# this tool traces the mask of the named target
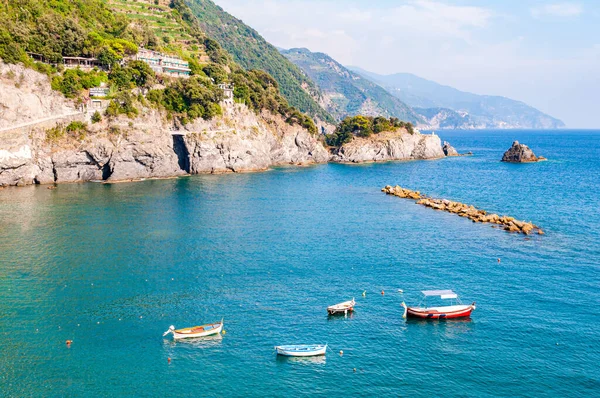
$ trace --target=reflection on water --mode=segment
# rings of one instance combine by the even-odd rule
[[[412,328],[421,329],[424,331],[433,331],[437,334],[445,335],[449,337],[454,335],[458,335],[470,332],[475,324],[471,318],[442,319],[436,320],[410,318],[405,321],[408,329]]]
[[[188,347],[199,348],[212,348],[220,345],[224,337],[220,334],[216,335],[176,340],[167,338],[163,339],[165,345],[171,348],[175,347],[178,345],[183,344]]]
[[[287,357],[289,356],[276,355],[276,359],[278,364],[284,364],[288,363],[290,364],[311,365],[325,365],[326,361],[326,355],[319,356],[307,357]]]
[[[353,319],[354,317],[354,312],[350,312],[347,314],[336,314],[330,315],[332,314],[327,314],[327,317],[328,321],[342,320],[349,319]]]

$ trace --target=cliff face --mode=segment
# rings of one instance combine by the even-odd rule
[[[281,117],[266,113],[257,115],[241,104],[225,108],[223,116],[210,121],[200,120],[185,126],[177,125],[156,109],[144,108],[134,120],[123,116],[93,124],[89,120],[93,112],[80,112],[67,100],[50,90],[48,78],[38,73],[15,66],[0,65],[3,76],[0,82],[0,186],[103,180],[112,181],[159,177],[167,177],[195,173],[235,172],[263,170],[273,165],[319,163],[328,161],[329,154],[318,140],[305,129],[285,123]],[[87,122],[87,132],[65,132],[64,126],[74,120]],[[60,133],[52,134],[51,128],[60,127]]]
[[[401,129],[395,132],[383,132],[378,134],[374,134],[367,138],[356,137],[349,143],[343,145],[333,153],[332,161],[339,162],[349,162],[353,163],[398,160],[434,159],[444,157],[445,155],[442,149],[440,138],[436,135],[421,134],[417,132],[411,134]]]

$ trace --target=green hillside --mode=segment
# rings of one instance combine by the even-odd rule
[[[232,60],[231,56],[202,31],[197,19],[182,0],[125,2],[120,0],[20,0],[0,3],[0,58],[7,63],[21,63],[50,75],[52,82],[52,88],[77,101],[85,101],[86,90],[102,82],[109,83],[111,103],[104,116],[113,117],[123,113],[131,117],[138,114],[138,107],[150,104],[164,109],[184,123],[198,117],[208,119],[222,112],[219,103],[223,96],[219,83],[235,83],[234,100],[244,103],[257,112],[263,109],[282,115],[289,124],[300,124],[316,134],[316,128],[311,118],[289,105],[286,99],[281,95],[277,81],[266,72],[259,70],[247,71]],[[140,47],[176,54],[188,61],[191,72],[190,79],[179,79],[163,75],[158,76],[145,62],[132,60]],[[97,58],[103,70],[96,68],[88,70],[63,68],[63,56],[88,57]],[[146,96],[131,94],[134,87],[145,88]],[[34,62],[34,58],[43,62]]]
[[[325,107],[336,119],[340,120],[348,116],[361,115],[394,117],[415,123],[422,121],[421,117],[402,101],[392,95],[380,86],[347,69],[326,54],[320,53],[314,53],[306,49],[297,49],[282,50],[281,53],[305,72],[308,76],[314,80],[321,90],[325,98]]]
[[[317,102],[320,96],[320,92],[318,88],[301,70],[279,53],[277,49],[266,41],[258,32],[246,25],[240,20],[227,13],[221,8],[209,0],[185,0],[194,14],[199,19],[200,25],[207,34],[219,42],[222,47],[226,49],[241,66],[248,69],[258,69],[266,71],[277,80],[282,94],[286,97],[289,103],[302,111],[326,121],[333,122],[332,118]]]

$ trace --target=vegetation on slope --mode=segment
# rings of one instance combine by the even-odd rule
[[[113,60],[121,60],[125,55],[135,54],[139,44],[150,47],[156,44],[154,35],[142,24],[130,24],[125,16],[113,13],[99,0],[15,0],[8,2],[0,3],[0,56],[6,63],[31,62],[26,52],[35,53],[51,64],[62,62],[62,56],[90,56],[109,63]]]
[[[320,97],[319,90],[311,80],[303,74],[301,70],[279,53],[277,49],[266,41],[258,32],[246,25],[240,20],[227,13],[221,8],[209,0],[186,0],[191,10],[197,16],[203,30],[216,40],[233,56],[234,60],[245,68],[263,70],[272,75],[279,84],[281,92],[290,104],[311,115],[325,121],[333,122],[331,115],[321,108],[315,99]]]
[[[379,116],[396,117],[413,122],[423,121],[421,117],[412,109],[400,100],[375,83],[368,80],[349,70],[326,54],[322,53],[314,53],[306,49],[281,50],[282,54],[299,67],[311,78],[315,81],[325,96],[331,97],[326,108],[336,119],[340,120],[347,116],[351,116],[359,114],[367,114],[373,116]]]
[[[107,116],[127,115],[132,117],[138,114],[137,105],[150,103],[165,109],[184,123],[199,117],[207,119],[222,113],[219,103],[223,98],[223,92],[216,84],[223,83],[235,83],[234,98],[258,112],[264,109],[280,114],[291,124],[299,124],[316,134],[316,128],[311,118],[292,107],[280,93],[278,82],[265,72],[253,70],[246,71],[232,60],[230,55],[202,31],[196,18],[182,0],[170,0],[168,14],[177,28],[173,28],[174,39],[165,40],[165,33],[136,18],[131,19],[118,8],[110,10],[102,0],[19,0],[0,4],[0,57],[7,63],[23,63],[49,75],[52,81],[52,88],[83,103],[84,90],[106,82],[109,86],[111,102],[106,111]],[[192,77],[188,80],[157,76],[146,63],[126,58],[137,52],[139,46],[178,54],[189,61]],[[62,56],[84,56],[98,58],[108,71],[97,70],[62,69]],[[28,53],[33,53],[47,63],[34,62]],[[167,12],[159,0],[158,9],[161,14]],[[151,89],[158,82],[167,87]],[[164,34],[160,42],[156,33]],[[110,0],[113,6],[118,0]],[[134,93],[133,88],[141,89]]]
[[[386,131],[394,131],[400,128],[405,128],[411,135],[415,132],[412,123],[402,121],[397,118],[373,117],[358,115],[359,116],[346,117],[337,127],[334,133],[326,135],[326,144],[338,147],[351,141],[355,136],[362,137],[366,137]]]

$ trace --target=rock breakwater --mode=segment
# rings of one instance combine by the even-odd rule
[[[467,218],[475,222],[496,224],[506,231],[510,232],[521,233],[528,235],[533,233],[544,234],[543,230],[539,227],[530,222],[521,221],[509,216],[501,216],[497,214],[491,214],[484,210],[478,209],[473,206],[458,202],[451,201],[446,199],[439,199],[427,197],[418,191],[414,191],[398,186],[393,187],[388,185],[381,189],[387,194],[396,196],[402,198],[412,199],[418,201],[415,203],[437,210],[444,211],[455,214],[459,216]]]

